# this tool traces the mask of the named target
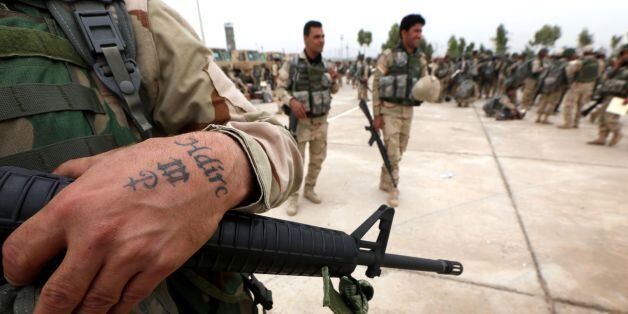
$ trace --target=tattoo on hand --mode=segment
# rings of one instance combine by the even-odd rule
[[[136,187],[138,183],[143,183],[143,186],[147,189],[154,189],[158,183],[158,178],[156,174],[154,172],[146,170],[143,170],[139,172],[140,179],[136,179],[129,177],[129,183],[124,186],[124,187],[128,187],[132,188],[133,191],[136,191]]]
[[[174,141],[176,145],[189,148],[187,154],[193,159],[197,166],[203,173],[210,183],[219,185],[213,189],[215,196],[219,198],[228,194],[229,192],[225,178],[223,177],[224,169],[222,161],[211,157],[206,153],[211,151],[210,147],[200,145],[198,140],[192,137],[188,137],[188,142],[184,142]],[[174,186],[178,182],[187,182],[189,178],[190,174],[187,170],[186,166],[181,159],[170,158],[171,161],[162,163],[158,162],[156,168],[161,172],[161,176],[165,178],[167,182]],[[159,181],[158,175],[155,172],[147,170],[143,170],[139,172],[139,178],[135,178],[129,177],[129,182],[123,187],[129,187],[135,192],[137,189],[140,182],[144,188],[152,190],[158,185]]]
[[[171,158],[173,162],[166,163],[164,164],[158,163],[157,166],[159,170],[163,171],[162,176],[166,177],[169,183],[174,186],[176,182],[180,181],[187,182],[188,178],[189,178],[189,174],[186,170],[186,166],[182,163],[181,159],[177,159]]]
[[[211,148],[204,146],[200,146],[198,140],[192,137],[188,137],[188,143],[175,141],[176,146],[177,145],[191,148],[187,152],[189,156],[193,158],[198,168],[202,170],[210,183],[219,183],[218,187],[214,189],[215,196],[219,198],[224,195],[228,194],[228,190],[227,183],[223,176],[224,167],[222,161],[211,157],[204,153],[207,151],[211,151]]]

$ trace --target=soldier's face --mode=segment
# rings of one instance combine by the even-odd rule
[[[305,47],[309,50],[318,53],[322,53],[324,47],[325,41],[325,36],[322,28],[312,27],[308,36],[304,36]]]
[[[415,24],[407,31],[402,30],[401,33],[401,38],[405,46],[409,48],[414,49],[418,47],[420,43],[422,35],[422,29],[423,25],[419,24]]]

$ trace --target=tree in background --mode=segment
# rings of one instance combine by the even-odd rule
[[[463,56],[465,52],[466,44],[466,40],[463,38],[461,36],[458,42],[459,54],[459,56]]]
[[[465,49],[465,55],[470,54],[474,51],[475,47],[475,43],[473,42],[471,42]]]
[[[424,53],[430,60],[434,52],[434,49],[432,44],[427,42],[427,39],[423,37],[421,40],[419,47],[420,51]]]
[[[535,53],[534,51],[530,45],[526,45],[523,51],[522,50],[522,54],[524,54],[526,58],[529,58],[534,57]]]
[[[390,49],[395,48],[398,44],[400,39],[399,36],[399,25],[400,24],[396,23],[392,25],[390,31],[389,29],[388,37],[387,41],[381,46],[382,50]]]
[[[589,45],[593,43],[593,36],[586,28],[582,30],[582,31],[578,36],[578,46],[582,48],[583,47]]]
[[[372,41],[372,33],[369,31],[363,31],[365,30],[360,29],[358,33],[358,39],[357,39],[360,46],[361,48],[362,46],[363,50],[367,47],[369,47]]]
[[[507,52],[508,48],[507,44],[508,42],[507,31],[505,28],[504,24],[500,24],[497,28],[496,32],[496,36],[492,39],[495,45],[495,51],[497,55],[503,55]]]
[[[535,46],[539,45],[545,48],[554,46],[555,42],[560,38],[562,34],[560,26],[557,25],[553,26],[546,24],[534,34],[534,39],[530,43],[531,46]]]
[[[446,54],[447,55],[451,58],[457,58],[460,56],[459,49],[459,45],[457,40],[455,36],[453,34],[448,41],[448,48]]]
[[[619,46],[622,40],[622,36],[620,35],[613,35],[611,38],[610,45],[611,51],[614,52]]]

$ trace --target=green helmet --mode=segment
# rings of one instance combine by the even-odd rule
[[[576,53],[575,49],[571,48],[565,48],[563,52],[563,57],[568,58],[574,56]]]

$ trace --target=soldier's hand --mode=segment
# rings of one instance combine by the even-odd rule
[[[384,123],[383,116],[381,115],[376,115],[375,117],[374,115],[373,125],[375,129],[375,131],[378,131],[384,127]]]
[[[295,98],[291,98],[289,105],[292,111],[296,117],[300,119],[304,119],[307,118],[306,110],[304,104]]]
[[[13,285],[19,286],[31,283],[46,263],[67,248],[63,261],[44,285],[35,308],[36,313],[104,312],[127,313],[140,301],[149,295],[159,283],[178,268],[212,236],[225,211],[236,206],[248,197],[251,192],[252,176],[248,161],[240,146],[229,136],[215,132],[196,132],[168,138],[153,139],[106,154],[69,161],[60,166],[55,173],[78,178],[39,212],[12,233],[3,246],[4,277]]]

